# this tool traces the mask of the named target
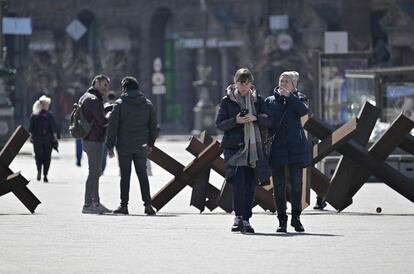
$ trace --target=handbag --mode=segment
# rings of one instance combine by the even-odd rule
[[[220,147],[224,149],[230,149],[237,150],[243,147],[244,147],[244,136],[242,135],[224,135],[221,142]]]

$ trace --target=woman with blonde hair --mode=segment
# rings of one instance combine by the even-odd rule
[[[30,140],[33,144],[37,169],[37,179],[39,182],[41,178],[42,166],[43,168],[43,180],[45,183],[49,182],[47,177],[50,165],[51,159],[51,154],[54,142],[57,143],[57,128],[55,120],[53,114],[49,110],[51,99],[43,94],[33,105],[33,111],[30,120],[29,128],[30,136]]]
[[[272,144],[269,161],[272,171],[272,175],[274,187],[274,198],[277,211],[277,217],[280,222],[276,232],[287,232],[287,225],[288,217],[286,213],[286,189],[288,178],[291,187],[290,198],[292,209],[291,224],[297,232],[303,232],[304,228],[300,221],[300,217],[302,209],[301,201],[302,189],[302,171],[304,167],[310,164],[310,152],[309,145],[302,126],[300,118],[308,113],[308,101],[305,95],[297,91],[297,84],[299,77],[299,73],[295,71],[285,71],[278,77],[278,85],[274,90],[273,95],[266,98],[266,104],[272,118],[272,126],[269,132],[270,135],[275,134],[275,138]]]

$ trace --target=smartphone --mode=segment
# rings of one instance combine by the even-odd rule
[[[240,117],[243,117],[247,115],[248,113],[248,109],[241,109],[240,113]]]

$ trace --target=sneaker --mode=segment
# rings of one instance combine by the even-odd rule
[[[93,204],[89,205],[84,205],[82,211],[83,214],[101,214],[103,213],[102,210],[97,209]]]
[[[144,213],[148,215],[156,215],[156,213],[152,206],[150,205],[149,205],[145,206],[145,208]]]
[[[101,211],[101,213],[99,214],[112,213],[112,210],[109,209],[105,207],[105,206],[100,203],[96,203],[95,206],[95,208],[99,211]]]
[[[232,232],[238,232],[242,230],[243,224],[242,217],[240,216],[236,216],[234,220],[234,222],[231,229]]]
[[[128,209],[128,207],[126,206],[120,206],[115,210],[112,212],[115,214],[122,214],[127,215],[129,214]]]
[[[249,221],[242,220],[244,221],[242,221],[243,227],[241,232],[244,233],[255,233],[254,229],[252,227],[249,222]]]
[[[300,221],[300,217],[296,215],[292,215],[291,222],[291,226],[294,227],[296,232],[304,232],[305,230],[303,226]]]

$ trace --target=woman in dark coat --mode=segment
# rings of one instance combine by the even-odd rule
[[[37,180],[39,181],[41,178],[42,165],[43,167],[43,180],[46,184],[48,180],[47,176],[50,165],[53,142],[57,142],[57,128],[55,120],[53,114],[49,111],[49,107],[52,100],[48,97],[43,95],[34,103],[33,108],[33,112],[30,119],[29,131],[30,133],[30,140],[33,144],[37,169]]]
[[[222,98],[218,115],[216,121],[217,127],[224,132],[222,143],[224,151],[225,173],[227,182],[231,184],[232,188],[233,202],[233,207],[235,214],[235,219],[231,231],[240,231],[243,233],[254,233],[254,230],[248,221],[252,215],[252,208],[255,190],[258,181],[255,172],[257,162],[264,159],[262,140],[259,127],[270,127],[271,121],[266,112],[263,98],[257,95],[256,91],[252,85],[253,77],[251,73],[248,69],[242,68],[237,71],[234,77],[234,83],[227,88],[227,95]]]
[[[304,229],[300,221],[300,216],[302,209],[301,201],[302,191],[302,171],[304,167],[310,164],[310,149],[301,122],[300,118],[308,113],[307,98],[296,90],[299,74],[295,71],[288,71],[282,73],[279,78],[278,87],[275,88],[273,96],[266,98],[266,105],[272,118],[272,127],[269,132],[270,135],[277,134],[271,148],[270,157],[270,162],[274,187],[274,196],[279,222],[279,226],[277,232],[287,232],[286,195],[287,176],[290,178],[292,214],[291,224],[297,232],[303,232]],[[286,175],[289,171],[289,176]]]

